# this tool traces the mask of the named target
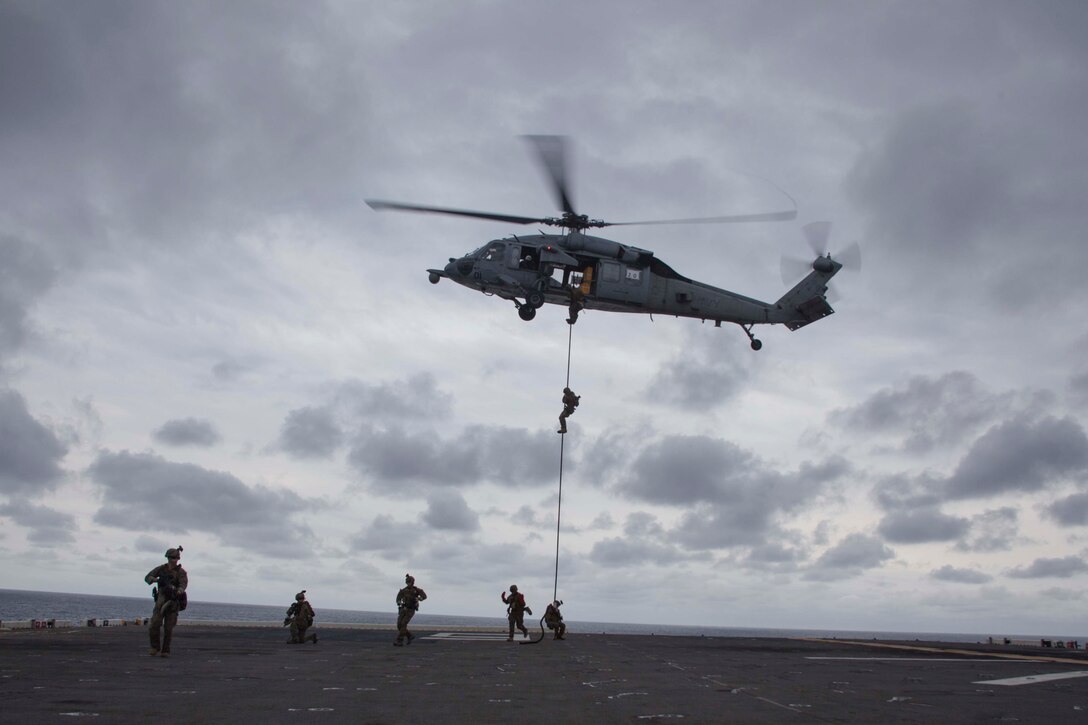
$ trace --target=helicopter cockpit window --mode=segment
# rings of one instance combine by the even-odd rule
[[[482,259],[489,261],[501,261],[503,258],[503,254],[505,246],[503,243],[492,243],[486,247]]]

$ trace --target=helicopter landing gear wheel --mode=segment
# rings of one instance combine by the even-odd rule
[[[762,342],[756,338],[751,331],[753,324],[745,325],[741,324],[742,329],[749,338],[751,349],[758,352],[762,347]]]
[[[520,318],[525,321],[531,321],[536,316],[536,308],[528,305],[523,305],[518,308],[518,313]]]
[[[532,291],[527,295],[526,304],[528,306],[535,309],[540,308],[544,303],[544,296],[542,292],[536,291]]]
[[[428,278],[431,284],[438,284],[441,278],[439,274],[431,272]]]

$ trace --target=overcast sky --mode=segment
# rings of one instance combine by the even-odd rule
[[[524,228],[482,220],[371,211],[362,200],[379,198],[541,217],[559,212],[520,134],[570,136],[574,203],[580,212],[613,221],[762,212],[798,205],[798,220],[779,224],[612,228],[606,236],[650,250],[681,273],[762,300],[781,296],[780,255],[806,256],[801,225],[832,220],[831,251],[861,242],[864,270],[836,277],[835,315],[803,329],[759,328],[760,353],[735,326],[587,311],[573,330],[571,386],[583,397],[565,444],[559,590],[568,619],[763,627],[1083,635],[1088,567],[1088,271],[1087,6],[1082,2],[567,2],[0,2],[0,586],[146,597],[142,576],[180,543],[194,600],[286,604],[304,587],[317,607],[388,610],[407,570],[430,595],[425,612],[504,617],[499,592],[516,582],[542,612],[553,586],[560,441],[555,432],[567,362],[566,309],[549,305],[527,324],[509,303],[446,282],[430,286],[425,269]]]

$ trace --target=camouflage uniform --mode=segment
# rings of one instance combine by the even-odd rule
[[[585,294],[579,285],[570,289],[569,316],[566,321],[572,325],[576,322],[580,311],[584,308],[584,304]]]
[[[421,588],[414,586],[415,578],[406,574],[405,581],[406,586],[399,590],[395,600],[398,608],[397,635],[393,644],[402,647],[405,643],[410,644],[414,637],[408,630],[408,625],[419,607],[419,602],[427,599],[427,595]]]
[[[161,576],[166,575],[170,586],[159,586],[155,592],[155,604],[150,623],[150,652],[152,656],[160,655],[164,657],[169,656],[173,630],[177,622],[179,612],[183,605],[184,597],[188,582],[187,573],[178,562],[180,558],[182,547],[166,551],[167,563],[154,568],[145,577],[146,584],[157,584]]]
[[[506,595],[506,591],[501,593],[502,602],[508,605],[508,618],[509,628],[508,641],[512,641],[515,627],[521,631],[523,638],[528,637],[528,631],[524,624],[523,618],[526,613],[532,616],[532,611],[527,605],[523,594],[519,593],[516,585],[511,585],[509,599]]]
[[[544,617],[545,624],[547,628],[554,631],[554,640],[564,639],[566,627],[562,615],[559,610],[559,606],[563,603],[557,600],[549,604],[546,610]]]
[[[564,407],[562,412],[559,417],[560,425],[560,429],[556,432],[563,434],[567,434],[566,418],[574,413],[580,402],[580,396],[575,395],[569,387],[565,387],[562,400]]]
[[[287,621],[290,625],[290,639],[287,643],[298,644],[303,643],[308,639],[317,644],[317,635],[313,634],[307,637],[306,630],[313,625],[315,614],[311,604],[305,599],[305,589],[296,595],[296,600],[287,611]]]

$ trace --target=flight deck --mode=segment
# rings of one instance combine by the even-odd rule
[[[288,645],[286,630],[267,627],[185,625],[176,630],[171,658],[149,657],[146,629],[140,626],[0,631],[0,701],[6,723],[64,722],[73,717],[124,723],[258,722],[273,723],[632,723],[677,722],[783,723],[787,722],[893,723],[1088,722],[1088,658],[1083,651],[959,643],[652,636],[569,633],[564,641],[507,642],[505,632],[478,629],[420,630],[411,646],[392,647],[394,631],[381,629],[317,627],[317,644]]]

